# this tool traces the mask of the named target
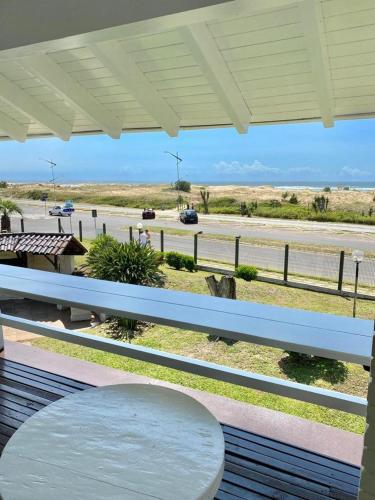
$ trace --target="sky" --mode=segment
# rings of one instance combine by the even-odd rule
[[[53,160],[57,165],[55,174],[59,183],[82,182],[174,182],[177,178],[175,160],[164,151],[177,152],[182,159],[180,177],[193,183],[243,183],[260,182],[265,183],[299,181],[331,181],[340,183],[375,182],[375,120],[358,120],[354,121],[337,121],[333,128],[325,129],[321,123],[313,123],[250,127],[247,134],[238,134],[233,128],[186,131],[181,131],[178,138],[169,138],[165,132],[134,133],[124,134],[116,141],[104,135],[72,137],[67,143],[55,138],[31,139],[22,144],[12,141],[0,142],[0,180],[19,182],[45,182],[51,179],[49,166],[42,158]]]

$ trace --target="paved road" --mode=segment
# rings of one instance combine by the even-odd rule
[[[205,218],[197,226],[183,226],[176,219],[176,214],[168,214],[153,221],[147,221],[147,226],[152,230],[152,226],[159,226],[190,230],[192,234],[197,231],[214,234],[238,235],[291,242],[333,245],[345,248],[360,248],[366,251],[375,251],[375,234],[343,230],[339,232],[332,231],[331,227],[327,230],[302,230],[287,226],[282,230],[269,225],[257,224],[247,224],[236,218],[235,222],[225,220],[221,221]],[[291,247],[289,259],[289,272],[310,276],[337,279],[338,275],[339,259],[338,255],[295,250]],[[284,251],[282,247],[258,246],[242,242],[240,248],[240,262],[255,265],[259,268],[282,271]],[[97,222],[98,229],[105,221],[107,228],[107,232],[123,242],[129,239],[128,225],[135,227],[140,220],[140,210],[134,210],[121,217],[118,210],[102,210],[100,206]],[[234,263],[234,241],[199,239],[199,258]],[[45,217],[39,205],[20,202],[24,210],[25,231],[57,231],[58,222],[56,217]],[[82,221],[84,238],[95,238],[95,229],[94,222],[89,211],[84,207],[77,210],[71,218],[61,218],[64,231],[78,233],[78,220]],[[193,254],[193,237],[165,234],[165,250],[175,250],[190,254]],[[365,259],[360,268],[360,283],[375,286],[375,259]],[[344,269],[344,279],[350,281],[354,280],[354,264],[347,257]],[[153,245],[159,249],[159,235],[155,232],[153,236]],[[20,222],[14,219],[13,230],[19,230]]]

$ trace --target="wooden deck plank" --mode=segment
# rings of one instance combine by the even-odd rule
[[[333,498],[345,500],[355,500],[358,491],[359,469],[354,466],[326,457],[240,429],[222,424],[226,444],[225,471],[222,482],[215,498],[219,500],[236,500],[240,499],[255,500],[262,498],[282,498],[286,500],[301,498],[308,500],[322,500]],[[7,360],[0,360],[0,453],[12,435],[26,419],[40,409],[64,396],[92,386],[86,384]]]

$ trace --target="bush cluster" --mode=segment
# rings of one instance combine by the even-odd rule
[[[184,268],[190,272],[196,271],[196,266],[193,257],[176,252],[168,252],[165,256],[166,263],[171,267],[177,270],[180,270]]]
[[[246,281],[251,281],[256,279],[258,274],[257,269],[255,266],[243,265],[241,265],[236,268],[234,275],[235,277],[243,279]]]

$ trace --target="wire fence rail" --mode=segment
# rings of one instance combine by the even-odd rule
[[[152,234],[152,243],[155,249],[162,251],[176,251],[193,256],[197,264],[210,262],[210,268],[225,272],[243,264],[257,266],[260,278],[276,280],[283,284],[313,285],[319,288],[334,290],[339,294],[345,295],[354,291],[356,265],[347,251],[329,252],[295,249],[292,244],[281,246],[262,245],[242,242],[240,236],[234,237],[232,241],[212,238],[200,238],[201,232],[186,236],[166,233],[163,229]],[[58,218],[57,220],[50,220],[49,225],[59,232],[73,232],[80,240],[93,238],[99,234],[109,234],[106,223],[95,224],[95,227],[83,227],[82,221],[73,221]],[[358,292],[366,296],[375,298],[375,259],[365,256],[359,267]],[[122,230],[112,235],[123,241],[129,241],[138,238],[139,230],[135,227],[129,226],[126,230]],[[23,233],[30,222],[25,223],[25,219],[20,219],[20,229]]]

